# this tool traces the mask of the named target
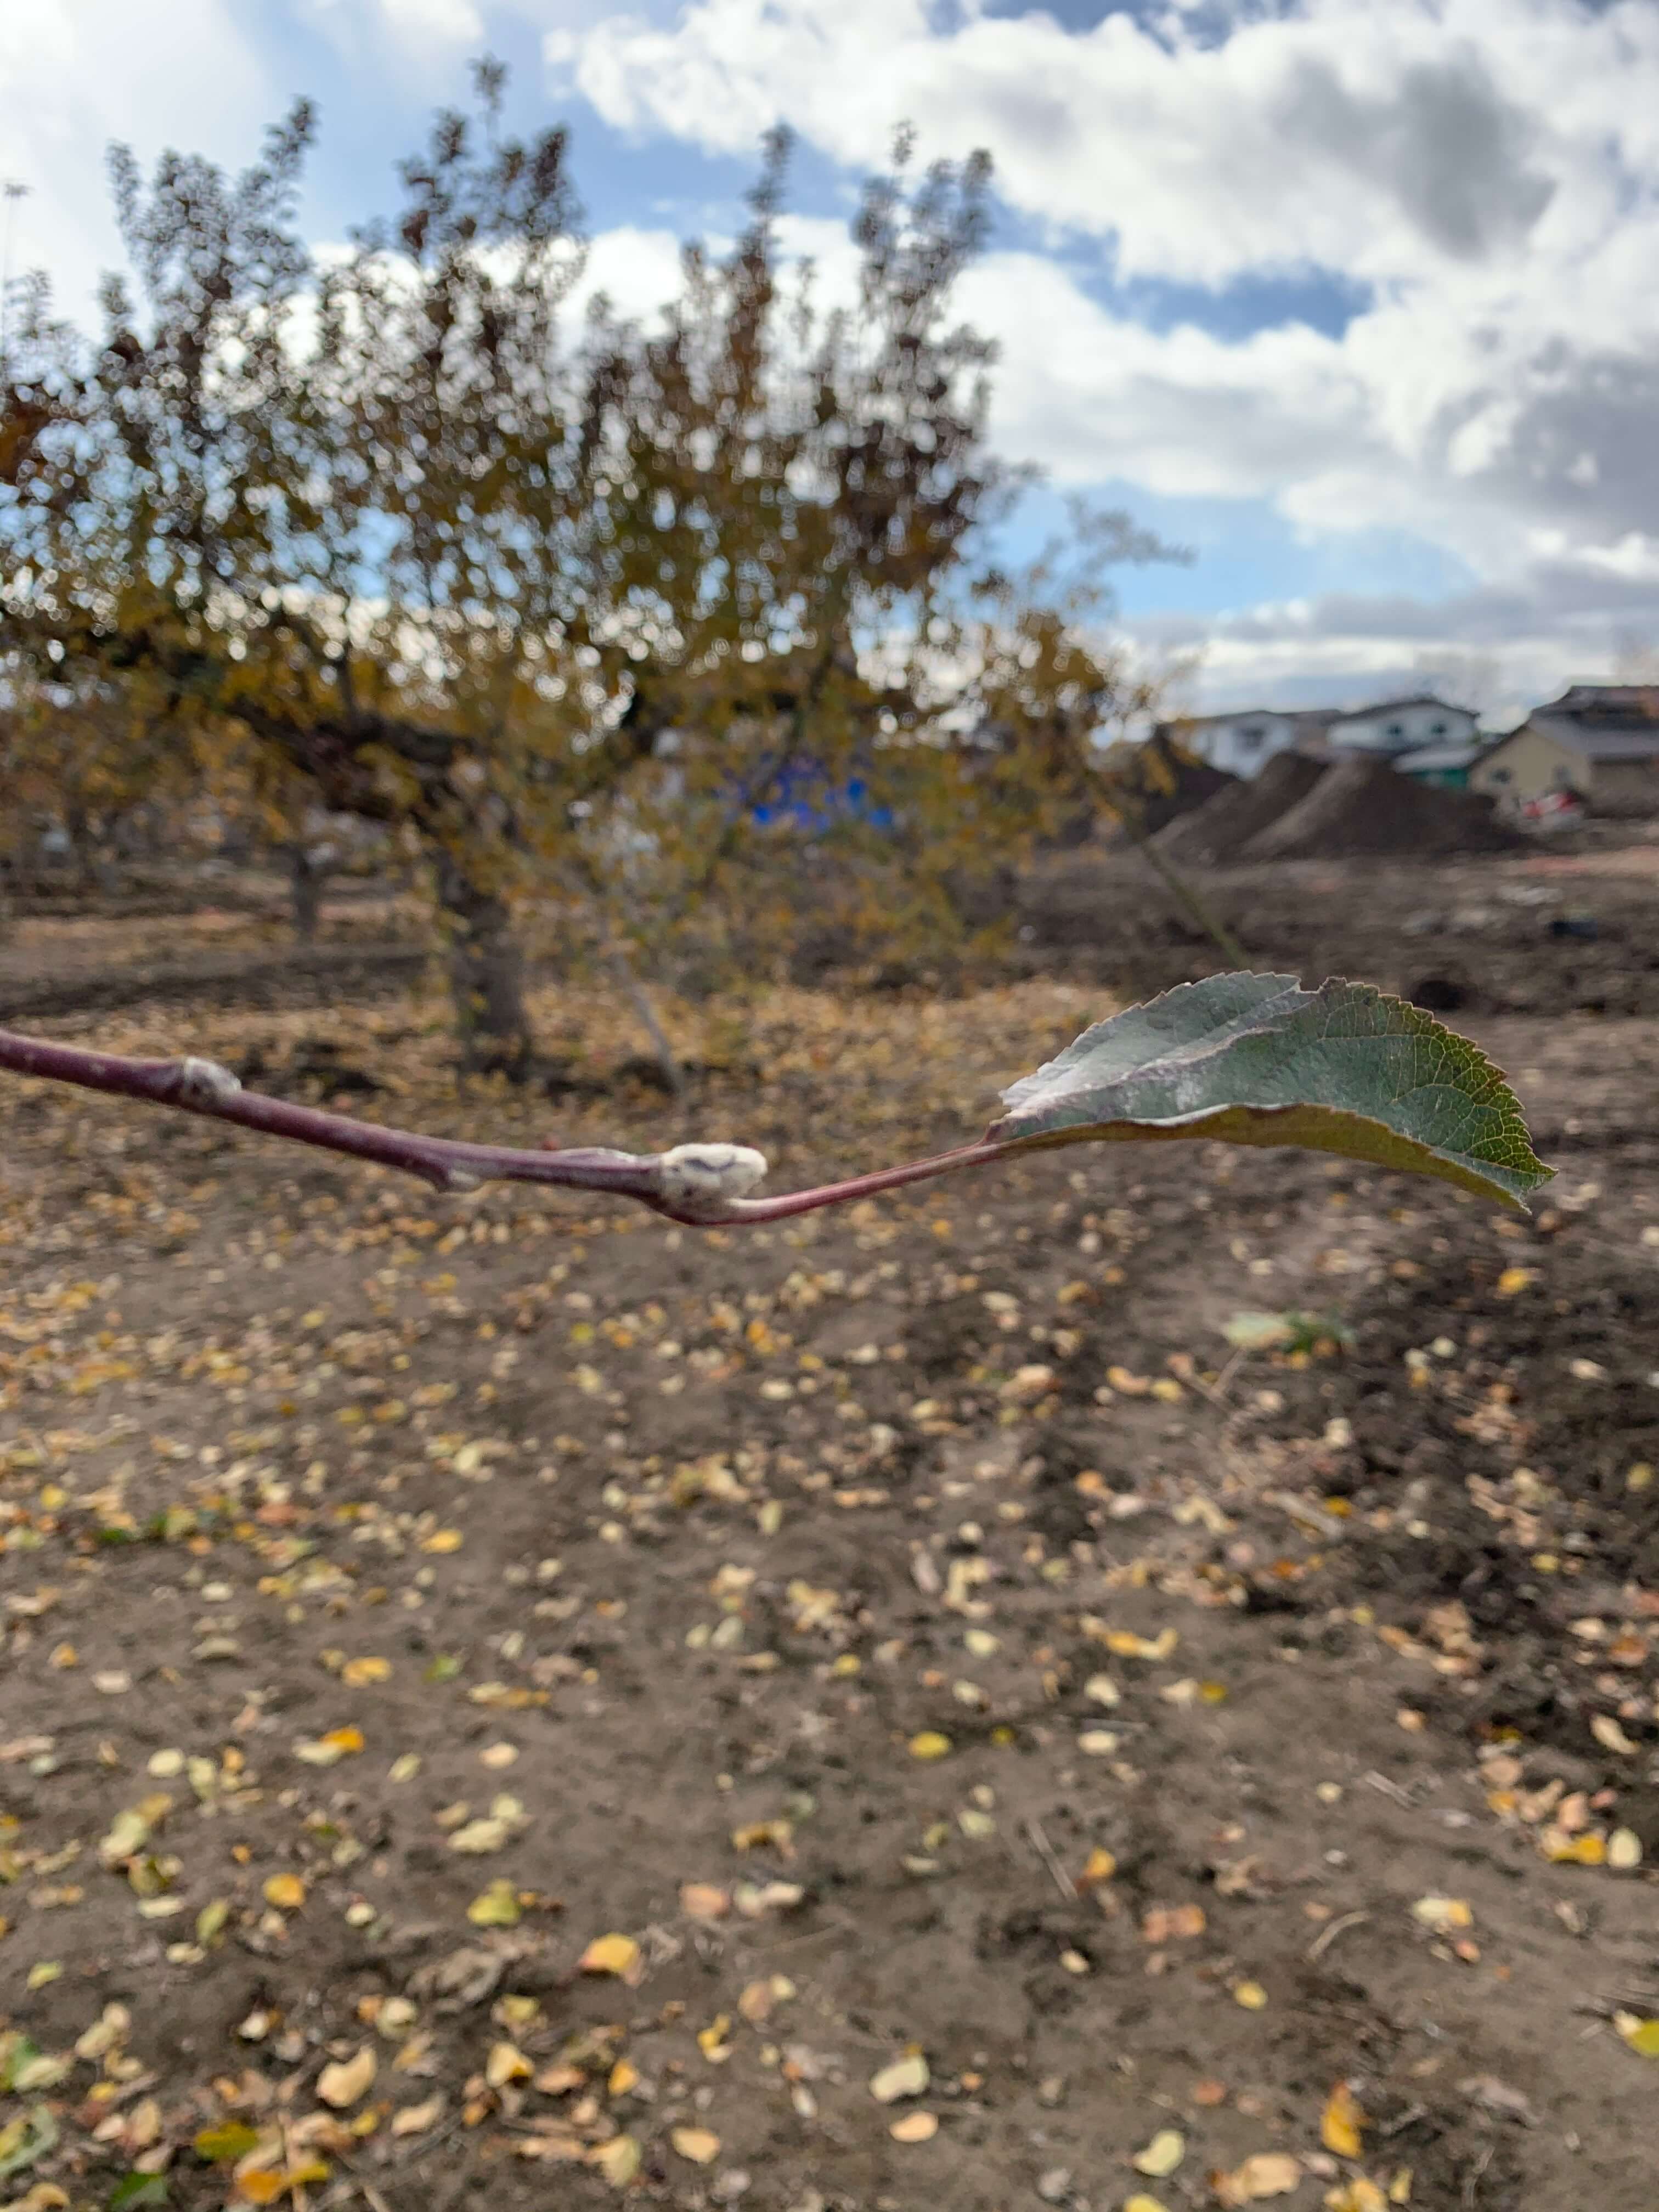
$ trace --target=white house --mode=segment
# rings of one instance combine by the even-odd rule
[[[1212,766],[1242,777],[1253,777],[1267,761],[1279,752],[1318,743],[1324,736],[1332,716],[1325,710],[1278,710],[1263,708],[1196,717],[1167,726],[1189,750]]]
[[[1326,735],[1330,751],[1338,757],[1353,753],[1372,753],[1391,757],[1431,746],[1469,745],[1477,735],[1477,717],[1474,713],[1429,696],[1421,695],[1383,702],[1332,717]]]

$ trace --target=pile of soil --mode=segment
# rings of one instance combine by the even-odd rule
[[[1155,836],[1176,819],[1196,811],[1222,793],[1239,787],[1241,780],[1230,772],[1209,764],[1159,732],[1139,745],[1122,742],[1108,749],[1100,763],[1109,792],[1115,784],[1121,786],[1134,805],[1140,828],[1146,836]],[[1121,847],[1133,842],[1109,819],[1103,826],[1103,842]]]
[[[1249,860],[1319,859],[1353,854],[1413,854],[1420,856],[1508,849],[1523,840],[1497,818],[1492,800],[1480,794],[1420,786],[1382,760],[1358,759],[1340,763],[1322,775],[1308,794],[1250,840],[1239,856]]]
[[[1252,780],[1234,781],[1218,790],[1198,809],[1171,822],[1157,837],[1159,848],[1176,862],[1209,865],[1225,862],[1308,796],[1326,772],[1324,764],[1296,751],[1284,751],[1272,758]]]

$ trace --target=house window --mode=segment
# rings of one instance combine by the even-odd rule
[[[1489,779],[1493,784],[1505,785],[1512,781],[1512,772],[1506,768],[1497,768],[1489,771]]]
[[[1431,736],[1440,737],[1447,733],[1448,725],[1443,720],[1437,720],[1430,726]]]
[[[1386,726],[1385,735],[1391,738],[1399,738],[1404,735],[1403,726],[1397,721]]]
[[[1266,730],[1261,727],[1247,727],[1239,732],[1241,749],[1248,753],[1259,750],[1266,737]]]

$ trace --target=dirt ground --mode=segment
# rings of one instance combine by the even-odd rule
[[[52,2207],[708,2208],[757,2212],[1164,2212],[1273,2200],[1300,2212],[1652,2212],[1659,2156],[1659,878],[1640,848],[1610,870],[1601,854],[1206,882],[1261,964],[1462,991],[1454,1018],[1509,1070],[1557,1179],[1530,1219],[1339,1163],[1196,1147],[1064,1154],[739,1239],[502,1185],[465,1197],[137,1105],[7,1079],[0,1238],[0,2203]],[[683,1109],[621,1074],[639,1043],[594,1001],[549,984],[539,1029],[586,1076],[554,1102],[454,1083],[441,1002],[416,984],[405,930],[342,902],[307,966],[258,921],[27,922],[0,957],[0,1020],[128,1052],[208,1051],[267,1087],[442,1133],[653,1146],[693,1133],[761,1144],[778,1188],[956,1140],[1089,1018],[1213,964],[1125,860],[1071,861],[1026,895],[1030,932],[1006,976],[972,996],[780,988],[744,1009],[670,1010],[696,1084]],[[1249,1312],[1310,1316],[1289,1346],[1235,1342]]]

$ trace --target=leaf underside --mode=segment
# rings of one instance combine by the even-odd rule
[[[1498,1070],[1474,1045],[1419,1008],[1366,985],[1332,978],[1310,992],[1288,975],[1216,974],[1096,1024],[1052,1060],[1001,1094],[1008,1111],[986,1131],[986,1140],[1021,1150],[1083,1141],[1208,1139],[1249,1146],[1305,1147],[1434,1177],[1517,1206],[1553,1173],[1534,1157],[1519,1103]]]

